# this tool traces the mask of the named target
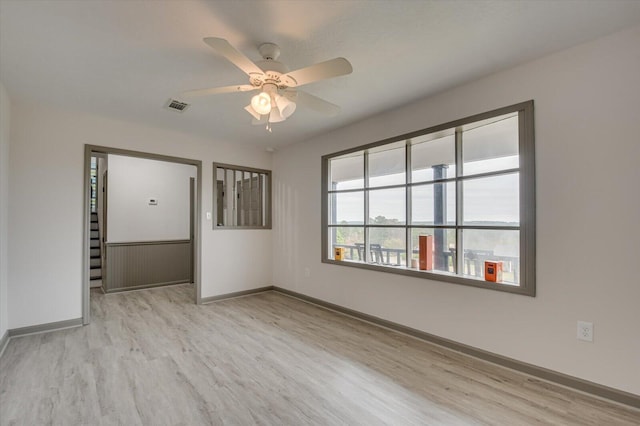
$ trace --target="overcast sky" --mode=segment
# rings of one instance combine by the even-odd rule
[[[464,222],[486,221],[515,223],[519,222],[518,173],[464,181]],[[370,217],[383,216],[387,218],[395,218],[403,222],[405,218],[405,195],[404,188],[376,190],[370,191]],[[362,192],[338,194],[337,221],[362,222],[364,211],[364,197]],[[421,222],[433,220],[433,185],[414,186],[412,220]],[[498,170],[517,166],[517,156],[513,156],[465,164],[465,173],[470,174],[490,170]],[[455,221],[455,184],[449,182],[447,186],[447,221]],[[379,178],[379,185],[390,185],[404,182],[404,174],[393,174]],[[351,187],[362,187],[362,181],[341,182],[338,188]]]

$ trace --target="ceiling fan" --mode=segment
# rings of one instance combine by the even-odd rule
[[[274,43],[264,43],[257,48],[264,59],[255,63],[236,49],[225,39],[213,37],[206,37],[203,41],[249,76],[249,84],[193,90],[182,93],[183,97],[191,98],[222,93],[260,91],[257,95],[253,96],[250,104],[245,107],[246,111],[253,116],[252,124],[266,124],[268,131],[272,130],[269,124],[283,121],[292,115],[298,104],[328,115],[338,114],[340,107],[308,93],[297,89],[300,86],[322,80],[349,74],[353,71],[350,62],[344,58],[336,58],[290,72],[288,67],[277,60],[280,54],[280,48]]]

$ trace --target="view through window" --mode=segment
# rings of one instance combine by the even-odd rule
[[[215,184],[213,188],[214,212],[214,228],[271,229],[271,171],[217,163],[213,164]]]
[[[534,207],[533,105],[531,101],[382,142],[323,157],[324,195],[325,205],[323,211],[324,231],[323,260],[331,262],[339,260],[343,265],[362,266],[466,284],[500,289],[533,295],[535,259]],[[431,235],[430,268],[424,271],[419,268],[419,235]],[[500,265],[502,274],[496,282],[488,283],[484,262],[495,262]],[[336,248],[343,249],[337,256]]]

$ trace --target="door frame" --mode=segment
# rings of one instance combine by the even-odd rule
[[[86,178],[90,176],[91,158],[92,154],[110,154],[190,165],[195,166],[197,170],[196,179],[195,197],[192,202],[192,207],[194,212],[193,225],[193,248],[192,263],[193,267],[192,272],[196,290],[194,303],[202,304],[201,287],[201,225],[202,185],[202,161],[191,159],[117,148],[85,144],[84,161],[83,184],[83,238],[82,245],[83,249],[82,274],[82,313],[83,325],[90,324],[90,289],[89,254],[90,246],[89,242],[91,209],[90,204],[90,181]]]
[[[102,211],[102,223],[99,223],[100,249],[101,265],[101,287],[105,289],[106,278],[107,280],[106,271],[106,235],[108,231],[107,214],[108,204],[107,200],[108,196],[108,169],[103,172],[101,193],[102,205],[101,207]],[[105,164],[107,159],[105,155]],[[92,288],[90,284],[88,288]]]

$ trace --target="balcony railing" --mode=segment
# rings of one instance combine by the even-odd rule
[[[503,265],[504,280],[510,282],[519,283],[519,257],[496,255],[491,250],[482,250],[464,249],[463,270],[461,274],[475,277],[484,278],[484,263],[486,260],[493,261],[501,261]],[[409,266],[406,260],[406,251],[403,249],[383,247],[377,244],[370,244],[370,250],[369,263],[390,266],[401,267],[405,267]],[[345,248],[346,254],[345,258],[348,260],[365,262],[364,255],[365,249],[363,243],[357,243],[353,245],[333,244],[334,248],[340,247]],[[440,254],[444,257],[444,263],[447,269],[445,272],[456,273],[456,249],[453,248]],[[418,257],[419,250],[415,249],[411,252]]]

